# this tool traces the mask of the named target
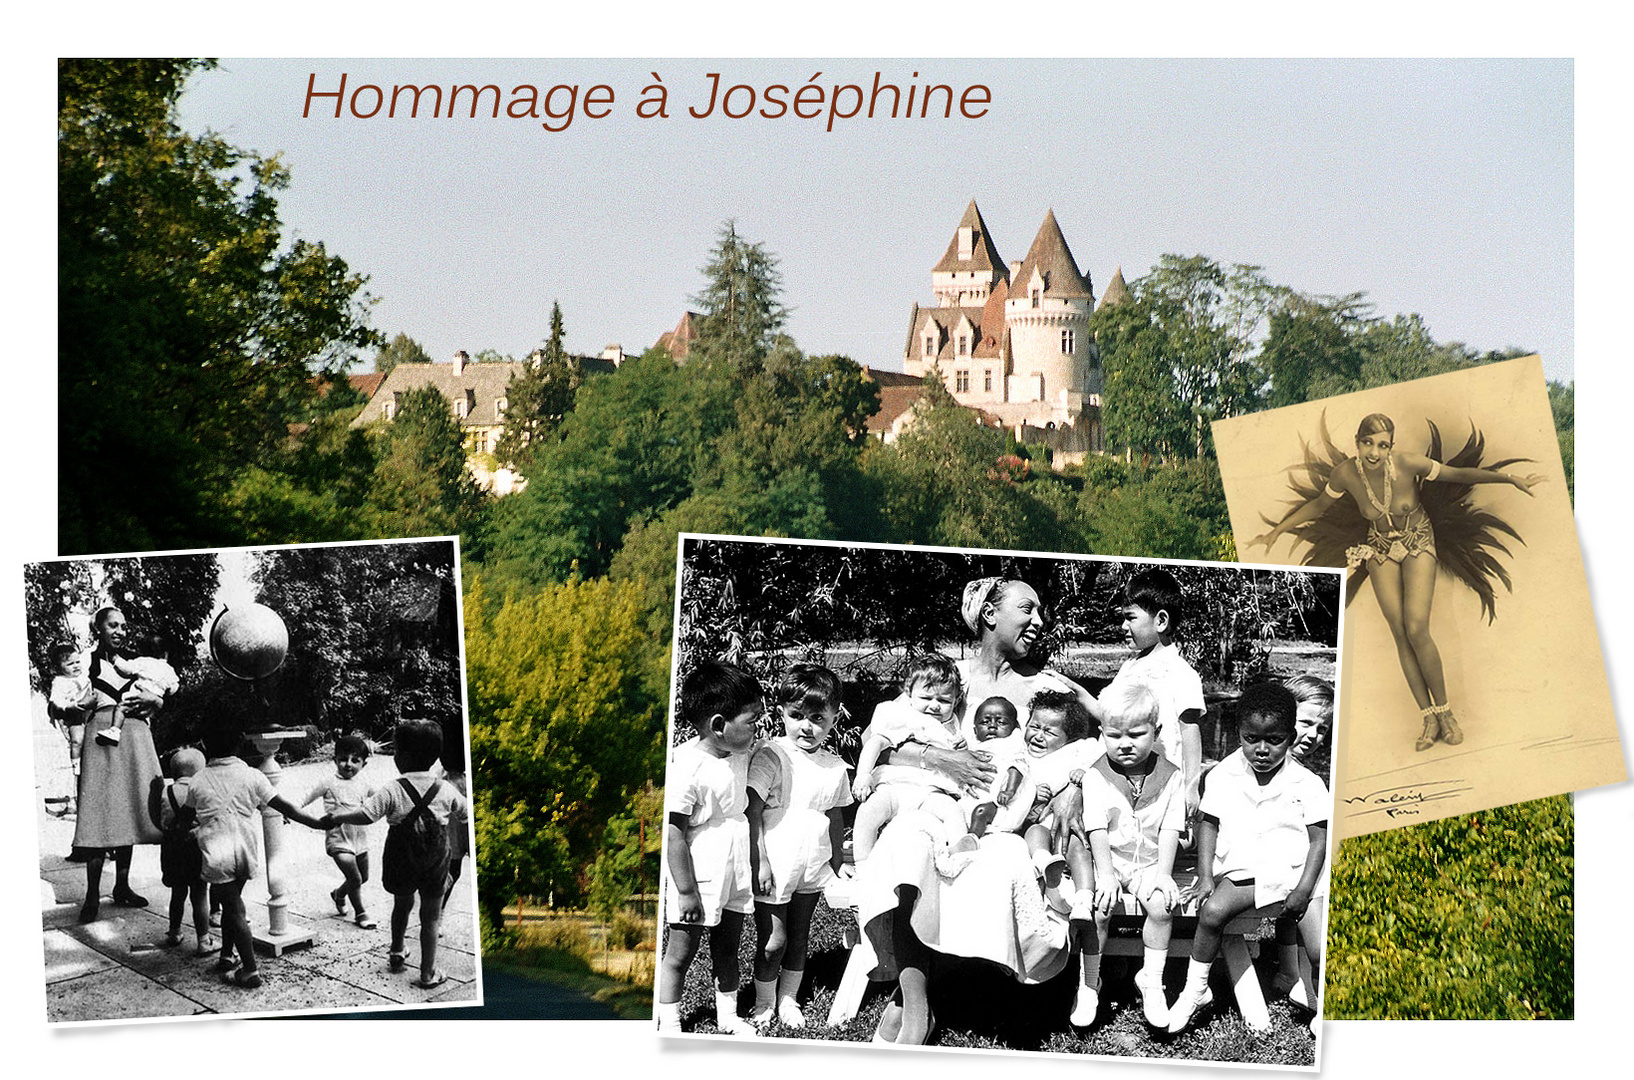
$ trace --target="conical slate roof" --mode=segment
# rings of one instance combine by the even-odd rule
[[[1045,294],[1054,297],[1085,297],[1094,299],[1090,283],[1079,271],[1051,209],[1047,214],[1024,261],[1011,280],[1018,288],[1025,289],[1035,270],[1042,273],[1047,283]]]
[[[998,271],[1002,276],[1005,271],[1005,264],[997,251],[974,199],[972,199],[965,211],[943,257],[933,268],[933,272]],[[958,230],[969,227],[974,231],[971,258],[962,260],[958,256]]]
[[[1097,308],[1099,310],[1129,300],[1131,296],[1119,266],[1108,283]]]

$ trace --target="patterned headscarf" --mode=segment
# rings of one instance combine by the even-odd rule
[[[961,604],[961,615],[968,628],[974,633],[980,633],[980,611],[995,587],[1002,579],[996,575],[970,581],[964,588]]]

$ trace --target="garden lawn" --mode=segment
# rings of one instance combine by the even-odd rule
[[[1238,1015],[1222,962],[1215,967],[1214,1001],[1188,1030],[1176,1036],[1153,1032],[1144,1022],[1132,983],[1136,959],[1110,958],[1104,962],[1102,1002],[1097,1025],[1084,1034],[1067,1024],[1077,977],[1076,964],[1045,985],[1019,985],[1009,973],[985,962],[949,959],[932,974],[931,1006],[937,1020],[932,1045],[1041,1051],[1065,1053],[1304,1065],[1314,1063],[1314,1039],[1304,1023],[1310,1013],[1268,995],[1275,953],[1268,923],[1258,967],[1272,1015],[1273,1031],[1263,1038],[1251,1035]],[[855,917],[820,902],[813,922],[810,958],[801,1003],[808,1025],[797,1031],[774,1021],[762,1034],[781,1038],[868,1043],[894,985],[873,983],[855,1019],[835,1029],[823,1025],[848,956],[842,936]],[[713,991],[706,940],[688,971],[681,1003],[683,1029],[715,1033]],[[740,1015],[752,1011],[753,920],[747,920],[739,950],[741,970]],[[1172,1001],[1184,979],[1185,960],[1171,959],[1166,972],[1167,995]]]

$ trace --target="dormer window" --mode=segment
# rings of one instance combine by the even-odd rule
[[[968,334],[960,334],[958,337],[957,346],[958,356],[969,356],[969,344],[970,340]]]
[[[1030,291],[1030,295],[1031,307],[1035,309],[1041,307],[1042,287],[1034,285]]]
[[[462,396],[454,402],[454,410],[457,418],[464,419],[468,414],[468,406],[465,398]]]
[[[928,334],[924,337],[923,348],[923,355],[927,358],[933,357],[936,352],[936,338],[934,334]]]
[[[502,418],[506,413],[508,406],[508,399],[501,397],[495,400],[495,412],[496,418]]]

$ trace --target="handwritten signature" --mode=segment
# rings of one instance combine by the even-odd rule
[[[1419,816],[1423,805],[1455,797],[1474,789],[1461,778],[1428,782],[1424,784],[1398,786],[1374,791],[1364,795],[1347,797],[1343,801],[1347,806],[1359,804],[1367,809],[1353,810],[1352,817],[1382,812],[1392,819],[1407,816]]]

